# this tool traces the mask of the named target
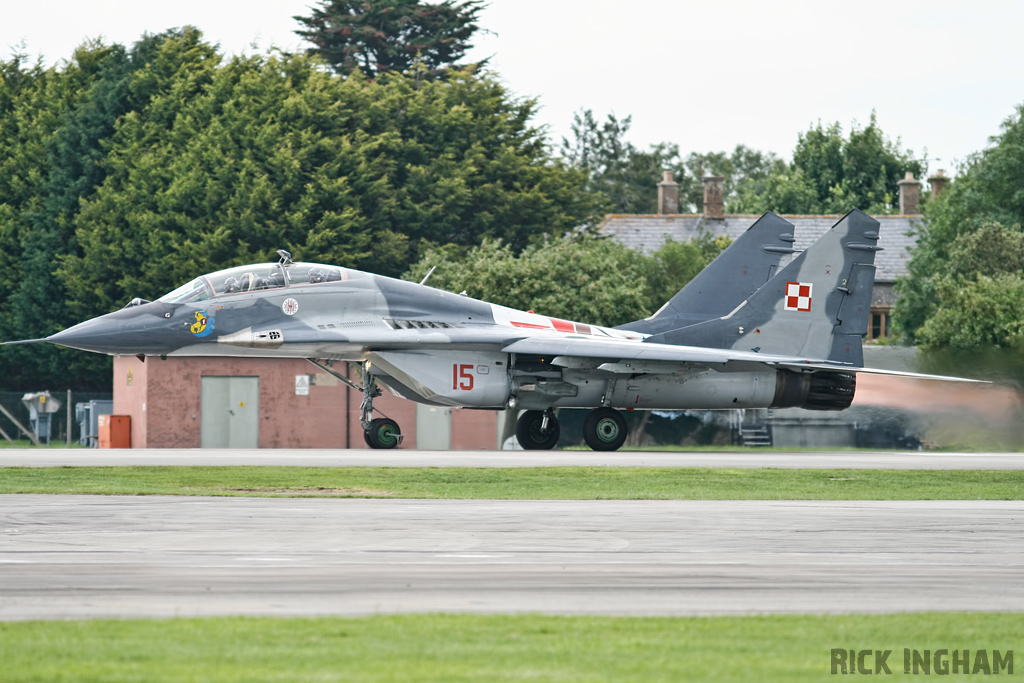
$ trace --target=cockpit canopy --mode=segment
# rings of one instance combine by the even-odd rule
[[[200,302],[217,296],[283,288],[287,286],[312,285],[345,280],[349,279],[350,271],[334,266],[301,262],[287,264],[275,263],[242,266],[219,271],[199,277],[159,298],[159,302],[175,304]]]

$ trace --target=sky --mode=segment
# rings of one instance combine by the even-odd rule
[[[660,142],[677,143],[683,153],[731,150],[738,144],[790,158],[799,134],[819,121],[840,123],[844,131],[867,124],[873,110],[882,131],[927,161],[930,173],[940,168],[955,176],[958,162],[985,148],[1024,99],[1024,3],[1017,0],[929,1],[715,0],[491,0],[481,15],[471,60],[490,57],[490,67],[516,96],[537,99],[540,108],[534,123],[545,127],[554,144],[570,134],[574,112],[588,108],[598,116],[633,117],[628,139],[642,149]],[[229,54],[263,52],[271,46],[294,51],[304,47],[292,15],[308,15],[314,0],[178,0],[168,3],[143,3],[136,0],[51,0],[43,4],[3,0],[0,48],[8,56],[18,49],[51,65],[70,57],[75,47],[90,38],[129,45],[143,35],[191,23]]]

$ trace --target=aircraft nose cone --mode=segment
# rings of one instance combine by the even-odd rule
[[[78,324],[47,337],[47,341],[59,345],[77,349],[102,353],[113,354],[121,352],[120,333],[120,326],[116,320],[107,320],[102,316]]]
[[[122,309],[81,323],[48,337],[45,341],[62,346],[112,355],[161,355],[170,352],[181,344],[181,333],[186,330],[181,319],[175,317],[175,307],[159,302],[152,302]]]

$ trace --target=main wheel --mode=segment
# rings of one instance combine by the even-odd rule
[[[364,433],[367,444],[372,448],[377,449],[389,449],[394,448],[401,442],[401,436],[398,424],[393,420],[389,418],[376,418],[371,421],[369,427]]]
[[[585,420],[583,430],[584,438],[588,446],[594,450],[603,451],[611,451],[619,449],[625,441],[628,433],[626,421],[619,411],[609,408],[597,408],[590,413]]]
[[[553,417],[549,418],[547,432],[542,431],[544,411],[531,410],[524,413],[517,422],[516,429],[516,436],[523,449],[530,450],[549,450],[557,444],[560,434],[559,422]]]

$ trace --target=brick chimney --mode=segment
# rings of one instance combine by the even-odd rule
[[[706,176],[702,178],[703,186],[703,215],[705,219],[713,219],[720,220],[724,219],[724,177],[720,176]]]
[[[944,190],[950,179],[949,177],[945,176],[943,168],[941,169],[933,176],[928,178],[931,188],[931,198],[934,199],[938,197]]]
[[[919,208],[920,189],[921,181],[914,179],[912,171],[907,171],[904,179],[898,182],[899,192],[899,207],[901,215],[916,215],[920,213]]]
[[[674,180],[672,171],[663,171],[663,181],[658,184],[658,213],[663,215],[666,214],[679,214],[679,186]]]

